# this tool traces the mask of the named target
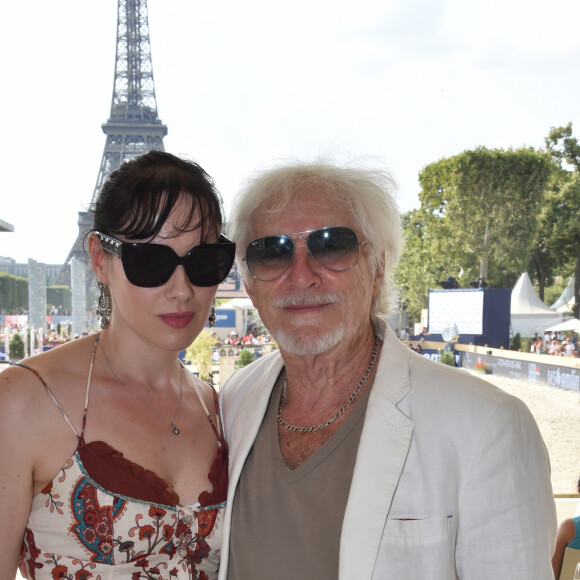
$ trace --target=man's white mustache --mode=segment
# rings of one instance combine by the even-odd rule
[[[272,301],[273,307],[282,308],[290,306],[309,305],[330,304],[342,302],[340,295],[333,293],[327,293],[325,294],[313,294],[295,295],[283,296],[276,298]]]

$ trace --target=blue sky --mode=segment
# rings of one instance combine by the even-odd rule
[[[196,160],[214,177],[227,205],[248,174],[286,157],[306,159],[322,154],[344,161],[365,157],[391,172],[399,184],[398,199],[402,212],[418,206],[418,173],[424,165],[471,148],[541,147],[550,128],[571,122],[580,137],[580,34],[580,3],[575,0],[485,0],[360,0],[356,2],[297,0],[200,3],[182,0],[148,0],[150,35],[159,116],[170,130],[164,142],[167,150]],[[0,234],[0,256],[58,264],[65,259],[77,235],[77,216],[90,202],[105,141],[101,128],[109,114],[114,72],[117,1],[111,0],[32,2],[4,2],[0,8],[0,59],[3,79],[0,103],[2,113],[0,218],[14,225],[16,232]]]

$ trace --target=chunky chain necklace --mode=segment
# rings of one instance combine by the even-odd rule
[[[354,391],[349,398],[339,410],[329,419],[317,425],[304,427],[305,426],[295,426],[288,423],[282,416],[282,411],[286,402],[286,380],[284,380],[277,416],[278,423],[288,430],[295,432],[307,433],[312,432],[326,428],[342,415],[354,401],[367,381],[373,370],[377,359],[379,348],[379,339],[375,335],[375,340],[374,347],[369,365],[363,376]]]
[[[116,381],[123,385],[128,391],[146,407],[158,418],[158,412],[153,409],[149,404],[130,388],[128,384],[121,381],[114,371],[102,345],[101,346],[102,352],[108,367]],[[180,431],[176,423],[182,405],[183,395],[183,376],[184,372],[183,365],[179,362],[181,371],[180,382],[180,397],[178,407],[174,418],[170,425],[172,428],[173,435],[179,435]]]

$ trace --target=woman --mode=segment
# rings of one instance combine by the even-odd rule
[[[214,390],[183,368],[176,355],[192,343],[212,315],[217,285],[227,276],[233,261],[235,246],[220,235],[222,220],[221,200],[210,178],[197,164],[154,150],[124,164],[110,175],[94,208],[94,229],[88,236],[89,257],[101,292],[98,311],[104,329],[97,335],[82,338],[29,359],[0,373],[0,514],[0,578],[13,579],[19,562],[22,574],[30,578],[156,578],[217,578],[221,540],[220,518],[224,509],[227,486],[227,450],[220,430]]]
[[[580,516],[563,520],[558,529],[556,540],[556,545],[552,559],[552,567],[554,571],[554,576],[556,580],[560,579],[560,574],[563,562],[566,547],[580,549]]]

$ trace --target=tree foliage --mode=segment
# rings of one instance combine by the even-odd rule
[[[28,279],[21,277],[12,275],[4,272],[0,272],[0,311],[11,314],[21,310],[26,310],[28,307]]]
[[[580,313],[580,157],[580,146],[577,139],[572,134],[572,123],[562,127],[552,128],[546,140],[546,146],[557,168],[547,200],[543,225],[547,242],[550,244],[553,257],[560,265],[565,274],[572,272],[575,278],[575,286],[574,290],[575,302],[573,309],[574,316],[578,317]]]
[[[47,304],[63,308],[65,310],[72,310],[72,292],[70,287],[60,285],[58,286],[48,286],[46,289],[46,298]]]
[[[538,217],[551,174],[552,162],[547,153],[528,148],[509,150],[479,148],[448,158],[442,159],[425,167],[419,174],[421,207],[405,216],[403,225],[406,241],[400,264],[395,273],[395,278],[408,305],[409,314],[414,318],[426,305],[429,288],[439,287],[439,282],[449,276],[460,278],[462,287],[469,287],[469,282],[482,276],[492,280],[494,287],[513,287],[519,275],[527,269],[536,239]]]
[[[396,283],[400,290],[403,301],[403,307],[408,313],[411,319],[420,320],[421,316],[421,309],[426,307],[426,289],[438,287],[438,281],[447,267],[445,255],[440,252],[437,234],[431,228],[427,227],[427,217],[419,210],[412,210],[402,216],[402,227],[405,237],[405,242],[402,252],[400,261],[393,274]]]
[[[235,363],[235,368],[241,368],[246,366],[253,362],[256,358],[254,354],[248,349],[242,348],[239,353],[239,356]]]
[[[192,344],[186,350],[185,361],[195,366],[201,379],[209,380],[212,366],[212,359],[213,347],[215,344],[215,338],[212,337],[208,329],[204,328]]]
[[[9,344],[10,356],[10,360],[19,360],[25,357],[25,347],[24,342],[21,335],[17,332],[12,334]]]

